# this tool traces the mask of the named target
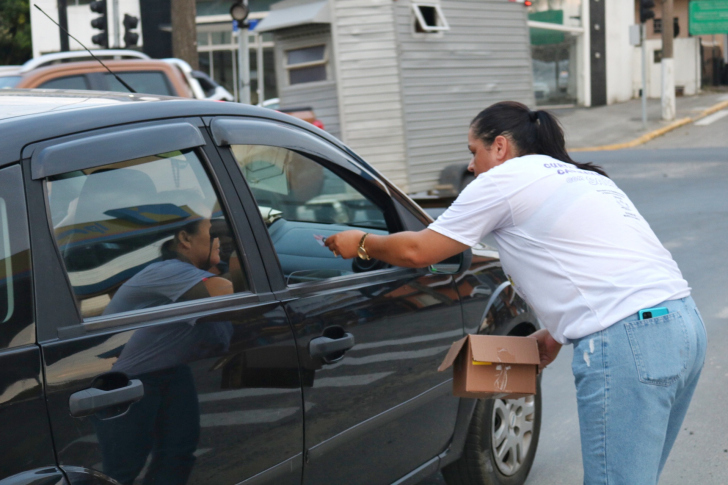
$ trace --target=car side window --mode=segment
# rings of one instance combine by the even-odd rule
[[[324,238],[340,231],[355,228],[377,234],[386,234],[390,232],[384,210],[336,173],[314,160],[297,152],[280,147],[256,145],[231,145],[232,152],[255,198],[262,216],[267,226],[284,274],[290,284],[325,279],[379,268],[382,266],[356,259],[352,261],[335,257],[324,245]]]
[[[69,76],[57,78],[46,82],[38,86],[38,88],[49,89],[71,89],[86,90],[90,89],[86,77],[82,75],[76,75],[72,76]]]
[[[157,71],[150,71],[146,72],[120,72],[116,74],[133,88],[138,93],[173,96],[177,96],[167,79],[165,73]],[[108,84],[108,90],[118,92],[128,93],[128,89],[115,78],[112,74],[104,73],[105,80]]]
[[[14,166],[0,170],[0,348],[9,348],[34,343],[35,333],[33,323],[33,300],[31,280],[31,265],[27,216],[22,176],[20,167]]]
[[[231,227],[208,176],[193,149],[156,155],[58,175],[47,179],[47,197],[56,241],[61,254],[82,315],[86,318],[163,305],[182,301],[247,291],[248,281],[243,270]]]

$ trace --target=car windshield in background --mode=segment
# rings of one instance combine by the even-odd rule
[[[11,88],[16,86],[21,79],[21,76],[2,76],[4,77],[0,77],[0,89],[3,88]]]
[[[205,93],[208,97],[213,95],[218,85],[215,81],[210,78],[206,73],[196,70],[191,72],[195,79],[197,79]]]

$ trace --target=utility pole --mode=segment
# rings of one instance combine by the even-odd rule
[[[119,24],[120,26],[119,17],[119,0],[113,0],[112,5],[114,33],[114,48],[119,48],[121,44],[120,39],[120,31]]]
[[[195,70],[199,68],[199,59],[197,49],[196,18],[196,4],[195,0],[171,0],[172,47],[173,56],[187,62]]]
[[[642,116],[643,128],[647,130],[647,49],[646,42],[647,38],[646,33],[646,22],[655,17],[654,9],[655,5],[654,0],[640,0],[640,10],[639,14],[640,22],[640,31],[642,55]]]
[[[230,8],[230,14],[235,24],[238,37],[238,102],[246,104],[250,104],[251,99],[250,92],[249,46],[249,24],[247,20],[249,12],[248,0],[239,0]]]
[[[662,59],[661,63],[662,73],[662,89],[661,94],[662,116],[662,120],[674,120],[676,112],[675,103],[675,83],[674,70],[673,47],[673,0],[663,0],[662,11]]]
[[[640,26],[642,61],[641,69],[642,85],[641,101],[642,103],[642,118],[643,128],[647,130],[647,49],[646,42],[647,38],[646,33],[646,26],[643,22]]]
[[[60,51],[66,52],[70,50],[68,33],[67,6],[67,0],[57,0],[57,4],[59,20],[59,24],[63,28],[59,29],[60,33]]]
[[[258,104],[261,105],[265,99],[264,94],[264,70],[263,43],[263,39],[262,34],[257,33],[255,34],[256,42],[256,52],[257,86]]]
[[[250,85],[249,50],[249,27],[247,21],[243,20],[239,25],[238,32],[238,64],[239,68],[238,85],[239,103],[251,104]]]

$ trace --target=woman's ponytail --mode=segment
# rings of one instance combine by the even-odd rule
[[[558,120],[551,113],[541,110],[532,112],[536,114],[536,142],[537,146],[534,153],[536,153],[550,156],[561,161],[575,165],[579,169],[591,171],[598,173],[604,176],[608,176],[602,168],[590,162],[583,163],[577,162],[570,158],[565,148],[565,142],[563,130]]]
[[[490,106],[477,115],[470,124],[475,136],[487,146],[491,145],[497,136],[501,135],[509,137],[516,146],[520,156],[530,154],[542,154],[575,166],[580,169],[591,171],[607,176],[606,172],[600,167],[592,163],[579,163],[570,158],[566,150],[563,130],[559,122],[551,113],[541,110],[532,111],[521,103],[510,101],[503,101]]]

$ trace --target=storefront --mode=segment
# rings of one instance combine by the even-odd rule
[[[590,105],[588,82],[590,68],[586,37],[583,26],[584,19],[588,19],[588,12],[583,11],[589,6],[580,0],[534,0],[528,15],[529,23],[535,99],[538,106],[581,105]]]

